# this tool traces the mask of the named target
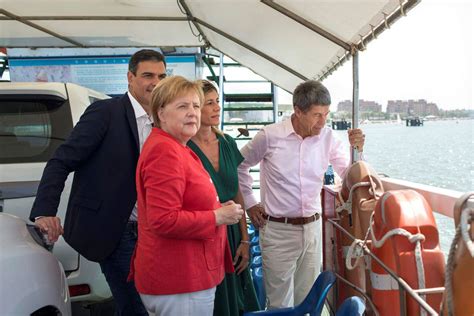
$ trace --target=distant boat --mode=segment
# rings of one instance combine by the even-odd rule
[[[346,130],[351,129],[351,122],[349,122],[344,119],[340,120],[333,120],[331,125],[333,130]]]
[[[396,124],[402,124],[402,120],[401,119],[400,114],[397,114]]]
[[[430,121],[437,120],[438,118],[437,116],[433,115],[428,115],[424,117],[425,122],[426,121]]]
[[[424,125],[423,120],[422,118],[418,117],[410,117],[406,118],[406,126],[422,126]]]

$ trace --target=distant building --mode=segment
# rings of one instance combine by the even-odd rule
[[[439,111],[438,106],[434,103],[429,103],[423,99],[418,100],[389,100],[387,104],[387,113],[392,114],[417,115],[421,116],[432,115],[439,116]]]
[[[381,105],[374,101],[367,101],[362,99],[360,100],[359,101],[359,111],[362,112],[382,112],[382,105]],[[351,113],[352,111],[352,101],[350,100],[346,100],[338,103],[337,110],[338,111],[342,111]]]
[[[337,107],[337,111],[340,112],[351,112],[352,110],[352,102],[350,100],[346,100],[338,103]]]
[[[393,101],[395,100],[389,100],[387,104],[387,108],[386,112],[390,114],[394,113],[403,114],[408,114],[408,102],[406,101],[399,100]]]
[[[434,103],[428,103],[426,107],[425,114],[426,115],[430,115],[439,116],[439,110],[438,106]]]

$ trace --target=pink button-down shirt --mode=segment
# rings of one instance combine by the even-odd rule
[[[249,143],[242,148],[241,152],[245,159],[238,168],[240,188],[244,198],[245,205],[247,209],[255,205],[257,201],[252,191],[252,178],[249,172],[250,167],[260,164],[260,187],[261,199],[267,214],[276,217],[306,217],[321,212],[320,193],[323,185],[324,175],[330,162],[335,170],[341,176],[349,165],[349,148],[343,144],[341,140],[337,138],[329,127],[322,128],[320,135],[303,138],[295,132],[290,118],[285,121],[267,126],[256,135]]]

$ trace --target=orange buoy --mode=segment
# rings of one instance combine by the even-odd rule
[[[377,200],[383,193],[383,186],[377,173],[369,164],[363,161],[357,161],[349,167],[344,178],[339,198],[342,205],[337,208],[341,221],[341,226],[353,235],[357,239],[362,240],[366,239],[370,221],[370,217],[373,212]],[[351,239],[343,235],[341,240],[343,257],[346,263],[341,267],[345,279],[365,292],[370,288],[366,283],[366,265],[364,260],[360,260],[363,256],[362,250],[358,249]],[[342,297],[347,297],[361,294],[346,288],[346,293],[343,293]],[[357,258],[353,264],[353,257]]]
[[[470,316],[474,315],[474,301],[473,297],[474,289],[474,223],[474,208],[467,205],[468,199],[474,197],[474,192],[470,192],[459,198],[455,204],[453,214],[456,229],[456,233],[450,251],[446,271],[446,279],[444,300],[443,305],[444,315],[451,316]]]
[[[377,203],[371,225],[372,240],[371,251],[379,258],[393,271],[414,289],[432,288],[444,286],[444,256],[439,246],[439,237],[437,228],[431,208],[422,195],[412,190],[395,190],[384,193]],[[381,316],[390,315],[400,315],[400,296],[398,283],[373,259],[371,273],[372,299]],[[422,310],[417,302],[407,294],[406,299],[406,315],[423,315]],[[439,312],[442,294],[431,294],[426,296],[421,295],[434,310]]]

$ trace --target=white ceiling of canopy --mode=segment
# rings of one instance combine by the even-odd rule
[[[176,46],[184,47],[209,46],[225,54],[288,91],[292,91],[297,84],[307,78],[321,79],[347,58],[351,45],[361,49],[380,32],[386,29],[386,22],[390,24],[417,4],[420,0],[261,0],[48,0],[0,0],[0,47],[153,47]],[[329,36],[324,37],[313,29]]]

